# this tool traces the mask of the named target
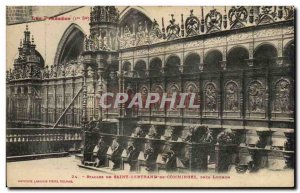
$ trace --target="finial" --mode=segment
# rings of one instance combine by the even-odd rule
[[[34,36],[32,34],[32,42],[34,45]]]
[[[190,10],[190,14],[192,17],[193,13],[193,9]]]
[[[26,31],[28,31],[28,25],[26,25]]]
[[[22,39],[20,39],[20,47],[22,47]]]
[[[174,14],[171,14],[172,20],[174,19],[173,16],[174,18]]]

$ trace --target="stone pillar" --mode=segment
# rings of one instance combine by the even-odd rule
[[[221,61],[219,63],[222,70],[226,70],[226,67],[227,61],[225,60]]]
[[[252,42],[250,43],[249,44],[249,59],[246,59],[246,61],[249,67],[253,67],[253,63],[254,61],[253,57],[254,53],[254,43]]]
[[[32,116],[31,118],[32,112],[32,89],[29,85],[28,89],[27,98],[28,99],[27,104],[27,118],[30,123]]]
[[[97,69],[99,80],[98,78],[99,92],[99,98],[100,99],[101,99],[102,95],[104,90],[103,90],[105,85],[104,84],[103,74],[104,72],[104,59],[102,54],[100,52],[97,56],[96,61],[98,67],[98,71]],[[101,100],[99,100],[99,108],[98,121],[102,122],[103,117],[102,106],[100,105],[100,101]]]

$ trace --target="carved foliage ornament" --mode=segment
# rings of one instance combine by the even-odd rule
[[[120,47],[123,48],[133,47],[135,43],[135,38],[134,36],[136,35],[132,34],[132,33],[128,25],[126,25],[123,30],[123,33],[121,33],[121,36],[119,40]]]
[[[154,19],[151,30],[150,31],[149,35],[150,39],[150,43],[154,43],[160,41],[158,40],[162,39],[163,35],[160,29],[159,25],[155,19]]]
[[[260,6],[260,11],[258,17],[256,21],[257,25],[266,24],[275,22],[275,19],[276,15],[277,15],[273,6],[262,6],[261,8]]]
[[[140,45],[144,45],[148,43],[149,41],[147,37],[146,28],[147,30],[146,24],[144,27],[143,24],[144,23],[140,22],[139,21],[137,30],[136,35],[136,45],[138,46]]]
[[[207,33],[216,32],[221,30],[222,21],[222,17],[221,13],[216,10],[217,9],[213,9],[206,15],[205,20],[205,25],[207,29]]]
[[[285,19],[287,20],[295,18],[294,17],[294,7],[292,6],[286,6],[284,7],[285,15]]]
[[[199,33],[200,22],[198,18],[197,17],[193,15],[193,10],[190,11],[190,16],[186,19],[185,24],[186,31],[187,35],[187,37],[192,36],[198,35]]]
[[[167,38],[168,40],[172,40],[180,37],[180,29],[179,24],[175,24],[175,21],[173,13],[171,16],[172,16],[172,20],[171,18],[170,23],[167,27],[166,30],[167,34]]]
[[[247,22],[248,13],[245,7],[243,6],[234,6],[229,10],[228,15],[231,27],[231,29],[235,29],[244,27],[245,26],[245,22]]]

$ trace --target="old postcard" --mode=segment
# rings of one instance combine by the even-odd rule
[[[135,6],[6,6],[6,49],[6,103],[7,119],[6,138],[7,186],[11,188],[18,187],[129,187],[133,188],[148,187],[166,188],[279,187],[293,188],[295,184],[295,20],[294,6],[195,6],[191,7]]]

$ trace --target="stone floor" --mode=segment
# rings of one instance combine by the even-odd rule
[[[62,187],[77,187],[86,186],[91,187],[108,186],[106,182],[111,182],[113,186],[124,186],[123,182],[126,182],[126,180],[122,179],[122,183],[118,178],[127,177],[131,175],[142,175],[147,176],[147,174],[143,174],[129,173],[124,171],[120,172],[113,172],[108,168],[104,168],[104,172],[78,167],[80,161],[73,156],[56,158],[14,162],[7,163],[7,185],[10,187],[45,187],[49,186]],[[258,173],[244,174],[237,174],[235,170],[230,171],[229,173],[221,174],[216,173],[211,170],[207,173],[200,173],[196,174],[198,181],[194,180],[187,181],[182,185],[187,185],[191,182],[190,186],[217,186],[215,185],[224,186],[228,185],[234,186],[238,186],[239,182],[243,185],[254,186],[252,185],[261,186],[269,186],[269,182],[274,178],[274,184],[278,186],[290,186],[293,181],[294,170],[278,171],[263,170]],[[133,187],[145,185],[144,181],[140,181],[143,179],[127,179],[128,181],[125,186],[133,183]],[[213,177],[215,176],[226,177],[231,179],[218,179]],[[253,183],[255,179],[260,179],[257,183],[257,185]],[[159,175],[169,176],[171,174],[163,173]],[[166,187],[172,185],[172,183],[166,183]],[[206,180],[202,179],[206,175]],[[177,183],[173,186],[180,185],[180,184]],[[181,174],[184,175],[192,175],[190,174]],[[163,182],[163,180],[159,180],[159,182]],[[208,177],[211,180],[207,180]]]

